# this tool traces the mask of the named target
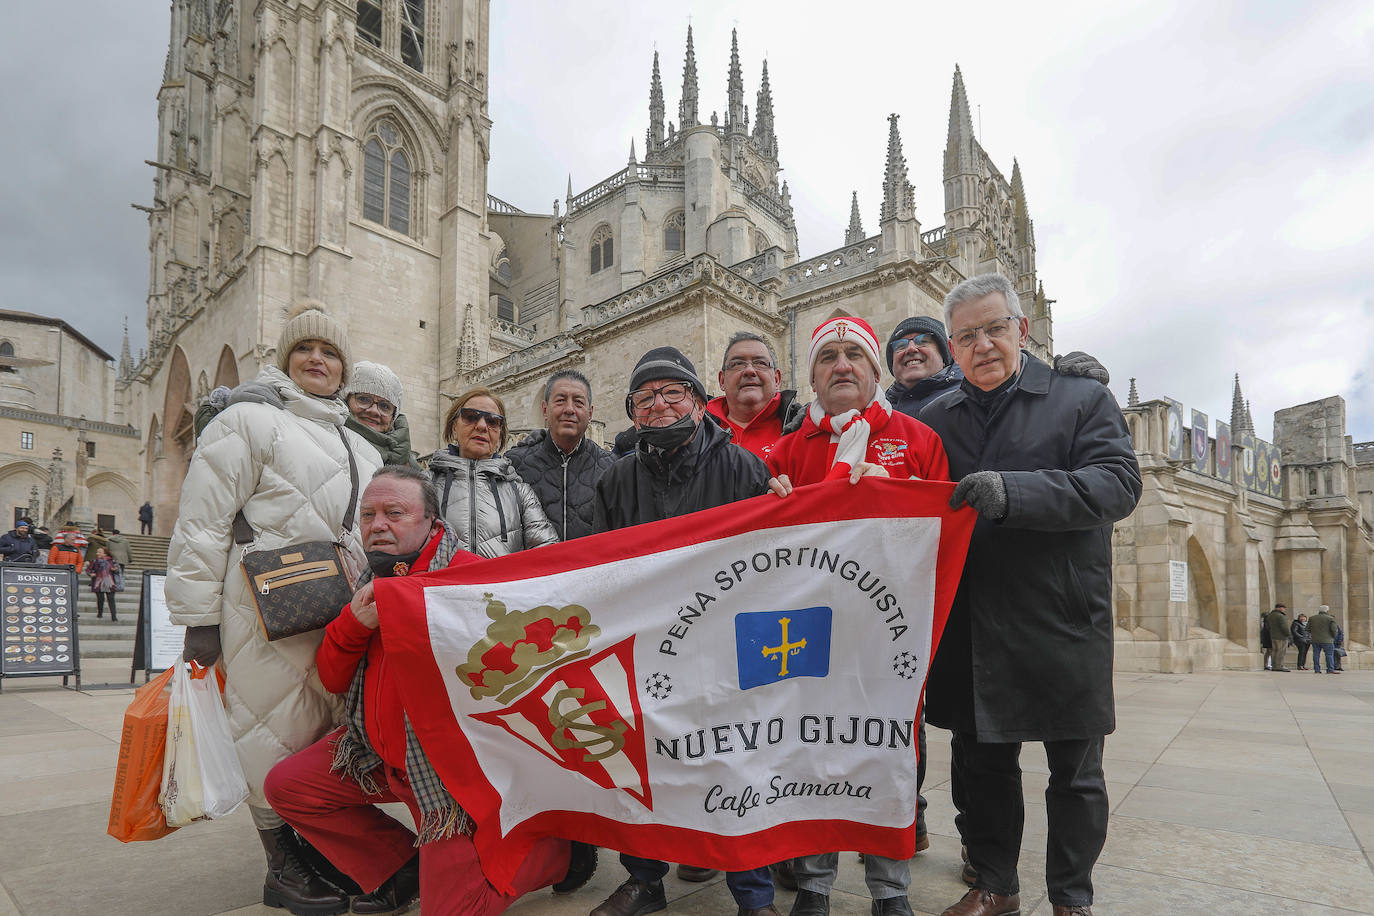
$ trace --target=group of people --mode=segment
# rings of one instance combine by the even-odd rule
[[[18,519],[13,529],[0,537],[0,560],[7,563],[46,563],[50,565],[69,565],[86,574],[97,603],[97,619],[103,618],[107,602],[112,622],[116,620],[115,593],[123,589],[122,571],[130,561],[131,548],[127,539],[115,528],[108,536],[98,525],[87,537],[73,521],[66,522],[55,537],[43,526],[35,527],[31,519],[24,517]]]
[[[1261,645],[1265,670],[1287,673],[1291,670],[1283,665],[1288,646],[1295,646],[1298,651],[1298,670],[1306,670],[1307,655],[1311,650],[1314,673],[1322,673],[1322,658],[1326,659],[1326,673],[1338,673],[1342,671],[1341,658],[1346,655],[1344,630],[1326,605],[1319,606],[1317,613],[1309,619],[1308,615],[1299,613],[1290,623],[1285,603],[1277,603],[1272,610],[1260,616]]]
[[[952,790],[971,889],[945,916],[1016,914],[1023,804],[1018,756],[1022,741],[1044,741],[1050,764],[1047,882],[1055,916],[1091,913],[1093,866],[1105,840],[1108,807],[1101,762],[1104,737],[1115,728],[1111,680],[1110,531],[1137,504],[1142,484],[1122,414],[1105,385],[1105,370],[1088,356],[1044,362],[1027,352],[1029,322],[1010,283],[987,274],[959,284],[944,301],[944,321],[926,317],[903,320],[884,344],[862,318],[834,317],[814,330],[806,356],[814,400],[805,405],[782,382],[775,353],[765,337],[740,331],[725,346],[713,399],[690,359],[672,346],[653,347],[633,366],[623,406],[634,430],[619,458],[586,438],[594,404],[589,381],[574,369],[555,372],[541,390],[544,427],[507,451],[510,418],[499,395],[481,387],[458,396],[443,419],[443,446],[418,469],[401,416],[402,385],[387,367],[351,362],[346,330],[315,302],[290,315],[278,340],[277,361],[252,382],[219,393],[197,424],[200,440],[183,488],[166,591],[173,620],[187,626],[185,656],[206,665],[223,658],[231,732],[250,787],[249,806],[268,858],[263,902],[299,913],[395,913],[423,897],[428,913],[494,914],[536,887],[569,894],[587,882],[598,862],[595,847],[546,837],[520,863],[512,896],[487,883],[472,843],[475,825],[440,780],[409,723],[380,638],[372,578],[414,574],[773,494],[785,500],[797,486],[875,476],[957,482],[950,504],[979,513],[957,595],[927,681],[928,721],[954,732]],[[339,538],[362,574],[354,599],[325,629],[267,643],[238,565],[243,551]],[[776,914],[773,879],[798,889],[791,916],[828,914],[838,854],[821,850],[785,864],[728,871],[725,880],[742,914]],[[667,863],[621,852],[626,878],[592,916],[636,916],[664,909]],[[909,863],[868,854],[864,868],[875,914],[908,914]],[[419,835],[374,807],[390,800],[410,807]],[[678,874],[691,881],[712,877],[684,849]],[[231,528],[237,514],[257,533],[251,544],[237,543]],[[915,814],[916,849],[926,847],[923,797]],[[361,483],[356,527],[343,524]],[[895,380],[885,391],[878,385],[884,365]]]

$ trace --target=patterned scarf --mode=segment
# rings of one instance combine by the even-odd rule
[[[851,409],[832,416],[824,414],[818,399],[813,399],[808,409],[811,421],[821,430],[830,434],[829,456],[831,465],[825,480],[847,478],[855,465],[865,460],[871,432],[878,431],[885,427],[890,416],[890,406],[882,391],[878,389],[872,402],[862,411]]]
[[[405,774],[422,813],[416,847],[460,834],[471,835],[475,827],[470,818],[446,789],[425,753],[406,715],[405,720]],[[366,794],[381,794],[375,770],[384,762],[370,744],[366,734],[364,710],[364,683],[368,661],[366,653],[360,659],[345,699],[345,731],[336,741],[331,772],[343,772],[353,779]],[[447,528],[428,567],[433,571],[445,567],[461,547],[459,539]],[[370,570],[359,580],[359,585],[373,577]]]

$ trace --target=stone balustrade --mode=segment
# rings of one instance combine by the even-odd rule
[[[572,198],[568,206],[568,214],[572,214],[596,204],[624,186],[631,178],[632,172],[634,181],[660,187],[680,188],[685,186],[684,170],[682,166],[644,163],[627,167]]]
[[[490,194],[487,194],[487,210],[494,212],[508,214],[519,214],[524,212],[523,210]]]
[[[708,279],[725,288],[732,294],[769,313],[777,310],[773,298],[765,289],[725,268],[711,256],[702,254],[678,267],[603,302],[587,306],[582,309],[584,327],[595,326],[652,305],[703,279]]]
[[[795,290],[824,285],[838,278],[860,272],[868,264],[878,259],[882,251],[881,236],[874,236],[851,245],[805,260],[784,268],[782,272],[784,287],[790,294]]]
[[[533,329],[499,318],[494,318],[491,323],[494,330],[511,338],[532,343],[536,334]]]
[[[921,242],[932,247],[936,247],[944,240],[946,227],[942,225],[931,230],[922,232],[920,236]]]
[[[579,346],[571,333],[563,333],[550,338],[477,368],[470,376],[471,385],[484,385],[516,374],[530,367],[544,364],[565,354],[578,350]]]

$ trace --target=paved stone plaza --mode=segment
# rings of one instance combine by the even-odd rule
[[[1116,678],[1119,729],[1107,742],[1107,773],[1113,813],[1109,839],[1096,871],[1098,914],[1274,914],[1374,913],[1374,674],[1363,670],[1332,676],[1295,671],[1285,676],[1254,671],[1187,675],[1123,674]],[[284,912],[260,907],[263,856],[245,810],[221,822],[196,824],[154,843],[122,845],[105,835],[111,783],[127,689],[62,690],[57,679],[5,680],[0,698],[0,916],[121,916],[139,914],[272,914]],[[914,860],[911,900],[917,913],[937,914],[964,891],[956,873],[959,853],[948,790],[948,740],[934,729],[930,736],[930,849]],[[1023,859],[1023,914],[1049,916],[1042,875],[1045,832],[1042,793],[1047,769],[1036,745],[1024,753],[1028,810]],[[523,916],[572,916],[589,912],[624,876],[612,854],[602,852],[602,866],[589,888],[567,899],[543,892],[521,900],[510,912]],[[670,914],[724,914],[735,910],[722,880],[696,887],[669,879]],[[846,853],[833,903],[836,914],[868,913],[860,865]],[[86,664],[85,683],[128,681],[127,662],[95,659]],[[778,908],[786,914],[792,894],[779,892]]]

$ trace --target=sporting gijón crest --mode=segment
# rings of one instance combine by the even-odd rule
[[[642,716],[634,670],[634,636],[591,656],[584,649],[598,632],[585,608],[574,604],[558,608],[546,605],[524,612],[507,612],[504,603],[489,599],[488,614],[493,620],[484,639],[470,650],[468,664],[459,667],[458,674],[476,698],[493,695],[499,702],[515,701],[501,709],[470,715],[477,721],[500,727],[564,768],[579,773],[603,788],[622,790],[652,811]]]

